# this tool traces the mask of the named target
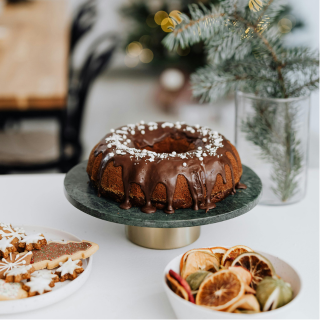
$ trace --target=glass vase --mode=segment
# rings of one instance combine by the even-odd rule
[[[310,99],[310,95],[297,98],[281,99],[265,98],[237,91],[236,96],[236,146],[241,158],[242,162],[256,172],[262,180],[263,188],[263,192],[260,204],[269,205],[282,205],[294,203],[300,201],[305,195],[306,191],[308,156]]]

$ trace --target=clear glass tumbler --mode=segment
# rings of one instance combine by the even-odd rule
[[[310,95],[297,98],[281,99],[265,98],[237,91],[236,96],[236,146],[243,163],[255,171],[261,179],[263,184],[263,194],[260,204],[269,205],[281,205],[294,203],[299,201],[305,196],[306,188],[307,176],[309,133]]]

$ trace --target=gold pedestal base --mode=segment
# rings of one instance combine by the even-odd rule
[[[154,228],[131,226],[125,226],[125,230],[127,238],[132,242],[140,246],[153,249],[157,249],[161,250],[178,248],[186,246],[192,243],[198,239],[200,235],[200,227],[198,226],[193,227],[177,228]]]

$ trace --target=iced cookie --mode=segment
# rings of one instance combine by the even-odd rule
[[[41,249],[42,246],[47,244],[47,242],[43,234],[39,233],[37,234],[27,235],[22,237],[22,239],[19,244],[19,251],[30,251],[34,249],[38,249],[37,250]]]
[[[50,292],[55,285],[55,281],[49,278],[43,277],[33,277],[21,287],[28,292],[28,296],[31,297],[36,295],[40,295],[45,293]]]
[[[60,267],[56,270],[56,274],[60,277],[60,281],[63,282],[66,280],[73,280],[77,278],[78,274],[82,273],[85,270],[81,267],[82,265],[82,261],[80,260],[75,260],[73,261],[70,257],[66,262],[62,263],[62,262],[59,263]]]
[[[9,253],[17,251],[16,247],[11,243],[13,239],[4,237],[1,239],[0,240],[0,258],[2,257],[7,258],[9,255]]]
[[[30,279],[31,275],[31,274],[34,270],[33,266],[31,265],[22,265],[13,268],[7,272],[6,271],[5,280],[7,282],[21,282],[21,281],[26,279]]]
[[[95,243],[88,241],[84,240],[80,242],[72,241],[64,242],[54,241],[50,242],[46,245],[42,246],[40,250],[32,250],[33,256],[31,262],[36,270],[45,269],[52,269],[58,267],[60,262],[64,262],[68,260],[69,256],[72,260],[83,259],[88,258],[98,250],[99,246]]]
[[[59,276],[55,274],[52,271],[44,269],[43,270],[39,270],[34,272],[31,274],[31,278],[44,278],[53,280],[54,282],[58,282],[59,280]]]
[[[18,299],[27,298],[28,295],[26,291],[22,289],[22,287],[21,283],[7,283],[3,280],[0,279],[0,301],[3,300],[13,300]]]
[[[4,279],[6,276],[6,274],[14,268],[22,266],[26,266],[30,264],[32,256],[32,251],[25,253],[19,253],[21,254],[14,252],[15,253],[10,253],[8,258],[3,258],[0,262],[0,279]]]

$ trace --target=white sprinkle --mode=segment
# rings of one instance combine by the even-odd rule
[[[110,129],[110,133],[111,131],[112,133],[116,131],[114,129]]]
[[[143,131],[142,129],[141,134],[143,134],[144,136],[145,132],[144,129]]]
[[[198,147],[198,150],[202,150],[202,147]]]
[[[201,154],[205,157],[208,155],[205,153]]]
[[[132,129],[131,134],[134,135],[135,133],[134,129],[133,131]]]
[[[113,146],[110,144],[108,144],[107,147],[110,148]]]
[[[123,142],[124,145],[127,145],[127,142]]]
[[[201,125],[197,124],[195,126],[198,130],[200,126]]]
[[[123,135],[123,139],[126,139],[128,137],[125,135]]]
[[[140,124],[144,124],[145,123],[142,119],[140,122]]]
[[[172,155],[176,155],[176,152],[174,151],[172,151]]]
[[[203,138],[202,140],[203,142],[207,142],[207,138]]]
[[[185,168],[187,165],[187,163],[184,162],[183,165]]]
[[[116,150],[117,155],[118,154],[121,154],[121,150]]]
[[[149,130],[152,131],[153,131],[153,127],[149,127]]]
[[[132,141],[129,139],[127,139],[127,143],[130,143]]]
[[[112,157],[114,156],[114,153],[112,152],[108,154]]]
[[[199,160],[202,161],[203,159],[203,157],[199,157]]]

